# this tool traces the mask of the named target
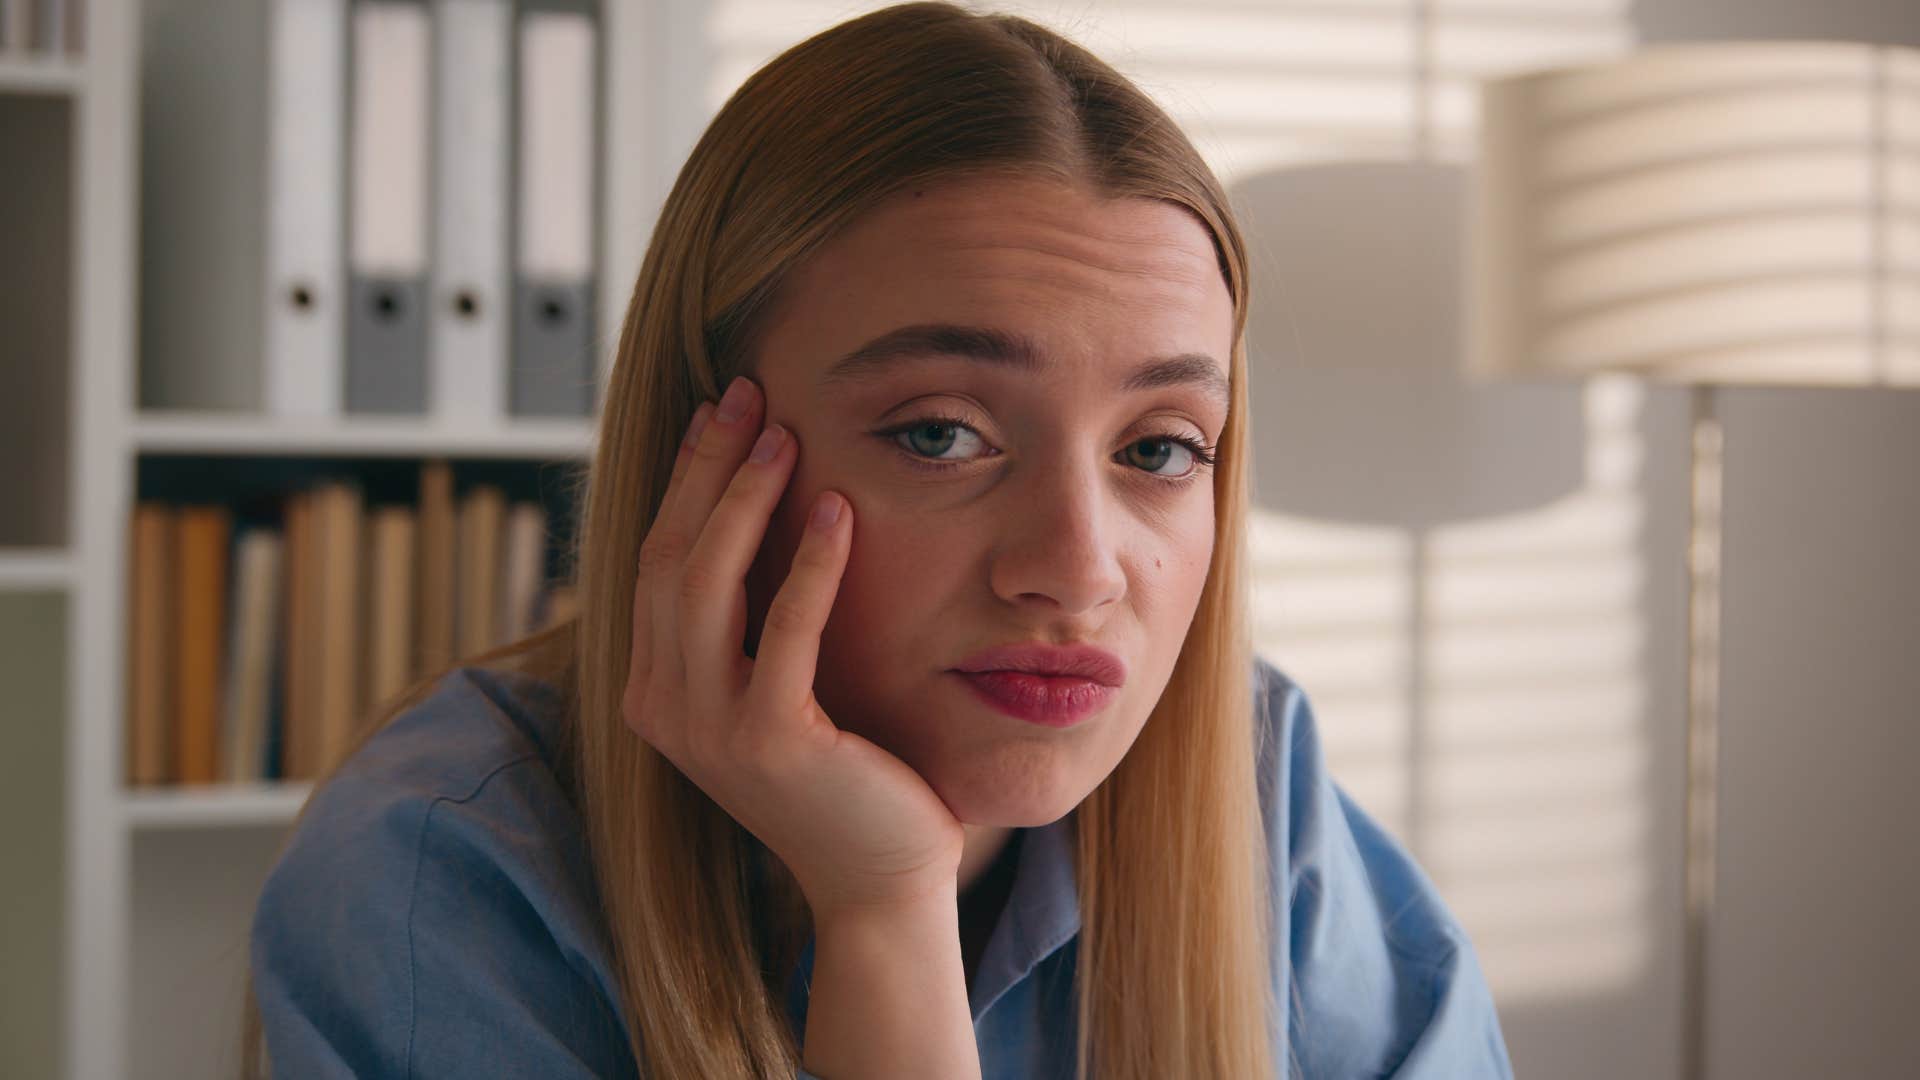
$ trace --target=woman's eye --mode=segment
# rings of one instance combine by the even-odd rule
[[[1150,438],[1134,441],[1122,452],[1128,463],[1148,472],[1170,477],[1181,476],[1191,471],[1196,457],[1194,451],[1180,441],[1166,438]],[[1163,472],[1163,467],[1170,461],[1180,461],[1181,467],[1172,472]]]
[[[955,417],[928,417],[882,433],[890,438],[924,467],[952,467],[998,454],[972,426]],[[1211,466],[1214,462],[1210,447],[1197,440],[1176,436],[1137,438],[1114,456],[1116,461],[1166,481],[1183,481],[1193,476],[1200,466]]]
[[[979,455],[975,453],[964,453],[952,457],[946,456],[948,451],[959,445],[964,450],[976,450],[985,444],[979,435],[966,425],[948,421],[922,421],[914,424],[895,433],[902,446],[920,456],[945,461],[964,460]]]

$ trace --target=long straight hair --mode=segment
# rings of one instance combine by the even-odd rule
[[[800,1060],[782,990],[810,924],[803,897],[757,840],[623,722],[639,549],[663,497],[679,440],[696,408],[742,371],[759,320],[793,268],[845,225],[905,186],[993,174],[1049,177],[1106,195],[1154,198],[1187,209],[1210,233],[1234,306],[1230,407],[1215,471],[1215,547],[1195,616],[1163,695],[1122,763],[1078,806],[1076,865],[1082,921],[1075,978],[1080,1078],[1273,1077],[1280,1018],[1273,990],[1268,854],[1258,805],[1245,549],[1247,507],[1246,254],[1223,189],[1192,145],[1162,109],[1104,61],[1045,27],[1009,14],[978,14],[947,2],[896,4],[834,26],[788,49],[749,77],[722,107],[690,154],[662,208],[626,311],[576,531],[577,617],[560,628],[466,662],[518,666],[559,682],[566,693],[564,773],[585,828],[633,1051],[645,1076],[723,1080],[792,1076]],[[382,710],[373,730],[423,696],[437,674]],[[258,1019],[248,993],[247,1062],[260,1060]]]

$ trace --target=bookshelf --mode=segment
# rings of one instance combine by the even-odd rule
[[[593,419],[515,419],[455,424],[367,416],[295,421],[267,415],[260,404],[259,308],[244,290],[256,270],[259,201],[233,200],[235,184],[260,182],[245,139],[247,95],[231,88],[262,76],[266,8],[255,0],[137,0],[84,4],[84,56],[0,56],[0,326],[0,507],[0,676],[9,684],[9,708],[0,715],[0,838],[14,882],[0,898],[0,1072],[22,1076],[164,1080],[234,1073],[249,921],[257,890],[311,787],[299,782],[129,788],[127,784],[130,515],[158,469],[198,462],[218,481],[267,466],[336,465],[373,472],[437,458],[474,474],[580,463],[592,451]],[[706,108],[688,89],[665,90],[662,34],[698,37],[698,4],[600,0],[599,114],[602,136],[595,268],[600,290],[592,331],[602,380],[657,205],[685,148],[661,145],[692,128],[666,123],[675,110]],[[214,385],[202,370],[174,380],[179,311],[215,312]],[[228,115],[155,93],[175,78],[232,103]],[[166,157],[155,131],[191,116],[193,155]],[[173,400],[155,388],[214,387],[199,400]]]

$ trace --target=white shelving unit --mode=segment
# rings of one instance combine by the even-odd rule
[[[540,459],[583,457],[591,450],[592,425],[578,421],[531,419],[493,426],[448,426],[384,417],[310,419],[146,410],[134,424],[134,443],[140,452],[212,454],[338,455],[415,457],[428,454]]]
[[[49,884],[37,891],[7,887],[0,919],[0,1074],[88,1079],[228,1076],[236,1069],[247,929],[256,892],[309,788],[299,783],[129,791],[124,770],[128,527],[143,455],[580,460],[592,451],[591,422],[539,420],[461,427],[379,418],[292,422],[212,401],[201,409],[143,409],[142,290],[153,286],[143,246],[154,201],[143,197],[142,127],[156,119],[143,90],[160,23],[177,48],[180,17],[206,24],[205,64],[239,64],[235,77],[259,77],[266,40],[248,37],[269,6],[253,0],[139,0],[86,3],[85,57],[0,60],[0,317],[16,314],[7,302],[53,311],[36,337],[0,334],[0,505],[0,648],[15,712],[0,714],[0,846]],[[603,144],[597,333],[604,377],[631,284],[678,152],[664,149],[667,112],[690,101],[661,92],[665,34],[699,33],[693,4],[601,0],[602,106]],[[59,220],[19,243],[18,221],[40,222],[51,212]],[[236,160],[210,157],[207,184],[218,185]],[[233,319],[259,318],[235,303]],[[47,939],[40,953],[20,945]]]
[[[125,827],[131,829],[197,828],[227,826],[279,826],[291,822],[312,789],[309,783],[259,783],[255,784],[194,786],[168,790],[144,790],[127,793],[122,800]]]
[[[64,549],[49,548],[45,549],[17,549],[0,552],[0,591],[29,591],[62,589],[68,586],[72,577],[72,563]]]
[[[68,57],[52,57],[48,58],[7,56],[0,58],[0,91],[9,94],[49,94],[70,96],[76,94],[83,84],[85,68],[78,60]]]

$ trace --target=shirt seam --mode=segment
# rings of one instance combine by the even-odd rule
[[[476,797],[491,780],[509,768],[538,759],[538,755],[529,753],[521,755],[500,764],[480,778],[465,796],[436,795],[429,802],[423,814],[416,838],[414,858],[410,881],[406,922],[408,967],[408,1018],[405,1069],[406,1080],[414,1079],[414,1050],[417,1027],[417,977],[414,942],[414,920],[425,840],[435,808],[442,803],[464,804]]]

